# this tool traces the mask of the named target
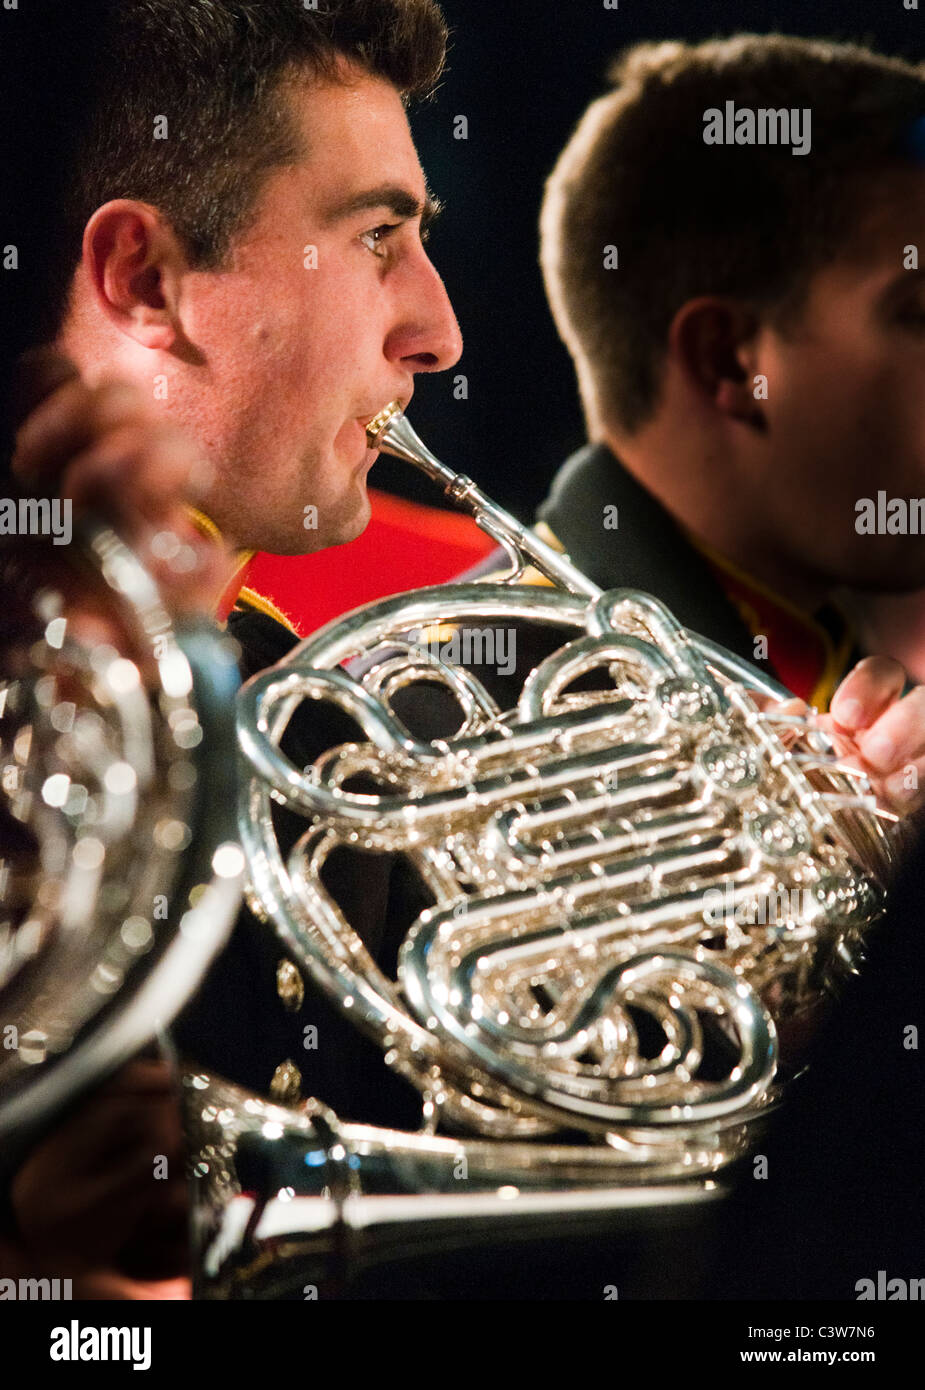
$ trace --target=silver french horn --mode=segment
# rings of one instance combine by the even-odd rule
[[[344,1290],[354,1272],[415,1251],[426,1267],[435,1250],[538,1233],[565,1242],[583,1229],[627,1235],[648,1211],[645,1248],[653,1250],[653,1230],[701,1219],[723,1190],[713,1175],[749,1150],[800,1056],[782,1058],[780,1038],[807,1019],[856,961],[864,935],[881,911],[894,845],[866,784],[808,719],[776,706],[789,693],[716,645],[684,630],[661,603],[636,591],[600,591],[561,554],[433,457],[394,404],[369,424],[369,443],[424,470],[506,550],[511,570],[498,581],[441,585],[366,605],[321,629],[239,693],[240,833],[249,866],[249,900],[312,980],[383,1049],[386,1061],[421,1092],[421,1132],[403,1133],[343,1122],[315,1100],[292,1109],[246,1094],[216,1078],[190,1073],[184,1079],[196,1194],[199,1292],[207,1296],[304,1297],[303,1290]],[[340,846],[407,857],[433,901],[406,933],[395,980],[383,973],[321,879],[326,860]],[[519,676],[517,696],[502,705],[451,639],[474,626],[540,625],[554,636],[552,652]],[[330,704],[353,720],[360,734],[300,769],[280,749],[287,729],[303,702]],[[454,701],[459,726],[450,736],[424,738],[394,708],[422,685]],[[274,802],[305,817],[305,833],[285,852],[273,829]],[[528,562],[549,582],[518,585]],[[351,790],[358,776],[376,791]]]
[[[0,628],[0,754],[5,846],[0,873],[0,1130],[7,1159],[75,1095],[156,1034],[189,996],[226,934],[237,903],[243,845],[249,901],[306,973],[382,1049],[386,1062],[421,1094],[420,1130],[406,1133],[342,1120],[317,1099],[286,1106],[192,1069],[180,1078],[191,1158],[196,1291],[200,1297],[301,1298],[355,1290],[381,1270],[414,1263],[426,1297],[443,1263],[480,1247],[566,1250],[608,1233],[640,1262],[672,1263],[665,1233],[703,1229],[723,1191],[722,1169],[749,1151],[801,1057],[783,1044],[856,964],[865,934],[881,912],[895,841],[863,780],[809,721],[774,704],[789,693],[722,649],[681,628],[664,606],[640,592],[601,592],[560,553],[432,456],[394,405],[369,424],[369,443],[424,470],[504,548],[511,565],[500,580],[442,585],[365,605],[319,631],[237,694],[238,827],[230,820],[233,658],[213,629],[172,626],[144,569],[108,529],[88,523],[66,563],[50,548],[8,546],[1,557],[6,605]],[[404,858],[431,902],[406,933],[395,980],[381,970],[323,882],[324,862],[341,846]],[[297,712],[320,701],[350,717],[358,736],[299,768],[280,747]],[[507,630],[544,634],[543,654],[500,687],[455,638]],[[433,696],[453,707],[455,729],[436,738],[414,719]],[[278,802],[305,818],[305,832],[284,849],[272,816]],[[93,613],[116,612],[125,644],[98,637]],[[519,584],[528,563],[548,582]],[[81,584],[97,596],[73,609]]]

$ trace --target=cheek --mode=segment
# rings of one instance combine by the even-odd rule
[[[789,354],[769,376],[767,417],[778,465],[809,476],[825,474],[831,486],[855,473],[862,459],[869,468],[871,437],[888,411],[885,407],[882,386],[871,370],[870,362],[860,361],[855,354],[830,343],[827,348]]]
[[[806,401],[807,438],[826,470],[827,484],[833,495],[848,496],[855,499],[878,487],[903,490],[916,468],[915,458],[922,455],[921,396],[909,388],[908,363],[884,357],[838,355],[833,351],[829,368],[816,382]]]
[[[321,247],[317,268],[303,265],[302,247],[287,246],[262,259],[259,269],[239,276],[221,277],[203,289],[189,313],[190,337],[217,370],[250,371],[255,377],[295,377],[310,361],[314,375],[355,352],[356,339],[365,316],[363,286],[343,260]]]
[[[306,399],[321,405],[327,400],[337,410],[346,397],[353,394],[363,366],[364,349],[370,338],[369,302],[352,279],[335,266],[325,272],[322,265],[316,270],[306,270],[285,287],[282,300],[259,313],[259,353],[269,368],[271,390],[282,384],[298,385]]]

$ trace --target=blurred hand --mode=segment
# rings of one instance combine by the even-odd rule
[[[11,1182],[11,1203],[19,1231],[15,1251],[25,1276],[72,1277],[75,1298],[188,1298],[188,1205],[183,1136],[178,1104],[167,1065],[160,1060],[135,1059],[87,1097],[76,1110],[32,1151]]]
[[[94,388],[86,386],[67,359],[49,349],[31,355],[21,377],[21,395],[25,402],[39,401],[18,430],[12,468],[24,492],[72,499],[75,516],[89,509],[104,517],[140,558],[159,585],[164,600],[174,613],[211,612],[234,570],[230,556],[219,543],[202,537],[187,517],[183,502],[195,503],[208,482],[208,470],[197,450],[139,387],[112,379]]]

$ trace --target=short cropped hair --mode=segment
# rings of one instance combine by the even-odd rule
[[[133,198],[155,205],[173,226],[196,269],[219,269],[254,211],[267,173],[303,155],[284,95],[286,78],[306,71],[323,79],[336,79],[338,59],[345,58],[393,84],[404,99],[426,95],[437,83],[445,60],[447,28],[435,0],[316,0],[314,9],[297,0],[103,0],[91,102],[71,157],[73,167],[62,197],[64,226],[60,257],[53,268],[43,333],[54,337],[66,309],[67,290],[79,259],[84,226],[97,207],[114,198]],[[166,137],[158,139],[157,117],[166,117]]]
[[[803,306],[810,280],[860,229],[870,201],[871,181],[913,162],[918,121],[925,113],[925,69],[850,44],[747,34],[693,45],[676,42],[639,45],[625,52],[610,71],[615,88],[589,107],[548,180],[541,221],[541,258],[548,294],[560,333],[575,360],[588,417],[633,434],[657,409],[668,330],[677,310],[700,294],[733,297],[784,325]],[[751,109],[810,108],[811,148],[803,155],[782,144],[707,144],[704,139],[706,112],[730,102]]]

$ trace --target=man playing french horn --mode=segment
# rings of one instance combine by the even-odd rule
[[[445,370],[459,359],[462,340],[445,291],[423,248],[422,231],[435,209],[410,139],[402,97],[428,90],[440,73],[446,31],[432,0],[340,0],[318,12],[243,0],[133,0],[119,17],[110,52],[136,54],[129,103],[123,79],[112,88],[145,129],[123,115],[118,139],[104,103],[73,181],[70,297],[61,303],[56,346],[78,369],[38,407],[20,431],[14,469],[21,481],[57,479],[62,495],[106,510],[179,606],[213,608],[230,574],[179,506],[190,502],[231,554],[262,549],[288,555],[351,541],[369,518],[365,479],[376,457],[365,426],[390,400],[408,406],[417,372]],[[65,1270],[68,1257],[99,1296],[158,1296],[170,1287],[149,1282],[183,1275],[182,1183],[151,1183],[149,1153],[179,1154],[179,1135],[164,1074],[153,1061],[134,1063],[32,1154],[13,1181],[11,1206],[21,1247]],[[312,988],[249,918],[236,934],[209,987],[187,1013],[179,1035],[198,1062],[207,1051],[230,1079],[289,1101],[308,1094],[350,1109],[344,1085],[374,1063],[358,1041],[351,1061],[347,1029],[309,992],[309,1009],[338,1039],[293,1081],[283,1007],[296,1000],[295,1032],[302,1031],[304,993]],[[678,304],[665,350],[666,394],[646,438],[666,452],[696,412],[698,446],[710,461],[721,439],[724,456],[748,458],[756,406],[742,384],[760,364],[711,347],[732,322]],[[832,720],[855,739],[857,758],[889,805],[905,768],[925,772],[925,731],[920,690],[902,697],[903,673],[894,662],[866,661],[845,680],[832,704]],[[277,660],[295,640],[283,626],[243,605],[231,622],[247,675]],[[144,96],[149,87],[174,95],[172,139],[152,144]],[[106,1169],[116,1105],[121,1120],[131,1116],[140,1161]],[[786,366],[789,342],[758,309],[764,340]],[[708,485],[700,470],[698,515],[712,516]],[[319,528],[308,532],[302,521],[307,504],[317,507]],[[924,791],[902,801],[904,813],[920,806]],[[171,1242],[160,1227],[164,1211],[174,1219]],[[225,101],[241,103],[230,123]]]

